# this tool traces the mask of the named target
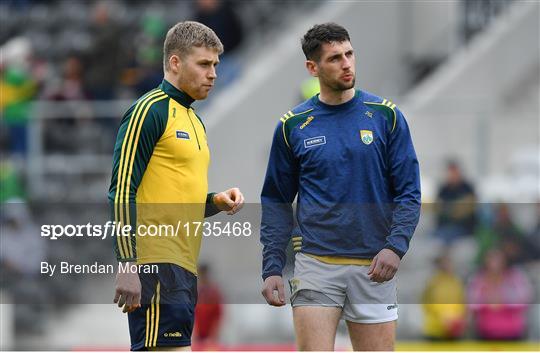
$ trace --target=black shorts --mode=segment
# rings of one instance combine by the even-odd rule
[[[141,307],[128,314],[129,327],[131,340],[131,351],[144,350],[153,347],[190,346],[193,327],[195,306],[197,301],[197,280],[195,275],[179,266],[172,264],[163,263],[157,264],[158,268],[157,273],[147,274],[140,272],[139,276],[142,286]]]

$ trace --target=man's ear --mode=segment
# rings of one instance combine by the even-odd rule
[[[178,55],[177,55],[174,54],[169,57],[169,65],[171,72],[176,74],[180,71],[182,63],[182,61]]]
[[[318,77],[318,67],[316,62],[311,60],[306,60],[305,64],[308,71],[310,75],[314,77]]]

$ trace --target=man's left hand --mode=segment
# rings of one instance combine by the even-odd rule
[[[213,201],[217,208],[222,211],[226,211],[228,215],[232,215],[238,212],[243,207],[244,203],[244,197],[238,188],[232,188],[225,191],[218,193],[214,196]]]
[[[368,275],[372,281],[380,283],[387,281],[392,279],[397,271],[400,263],[400,259],[398,255],[391,250],[385,248],[380,251],[373,259],[372,263],[368,271]]]

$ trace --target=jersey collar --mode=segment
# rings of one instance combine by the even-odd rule
[[[330,105],[323,102],[319,99],[319,97],[320,93],[319,93],[312,97],[312,100],[314,104],[320,106],[318,107],[324,108],[330,110],[341,110],[346,109],[354,105],[358,102],[360,94],[360,90],[355,90],[355,95],[348,101],[344,103],[336,105]]]
[[[163,79],[163,80],[159,87],[162,90],[176,101],[182,105],[187,108],[190,108],[191,104],[196,101],[187,94],[181,91],[175,87],[169,82],[167,80]]]

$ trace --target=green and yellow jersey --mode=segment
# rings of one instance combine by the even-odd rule
[[[133,104],[123,116],[114,148],[112,177],[108,197],[116,225],[131,225],[132,233],[128,236],[115,236],[115,252],[119,261],[133,261],[138,264],[159,263],[171,263],[176,264],[196,274],[196,266],[201,243],[201,235],[194,232],[194,228],[185,225],[203,221],[204,217],[219,212],[211,202],[213,194],[208,194],[208,185],[207,178],[210,156],[204,125],[191,106],[194,100],[165,80],[160,86],[144,95]]]

